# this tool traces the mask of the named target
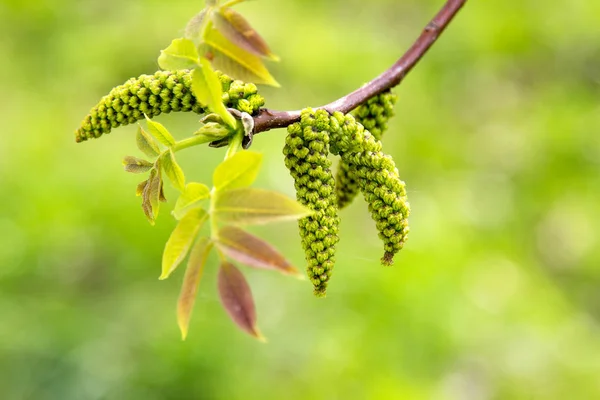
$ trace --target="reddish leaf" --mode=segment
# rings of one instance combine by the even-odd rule
[[[222,261],[218,274],[218,288],[221,301],[226,311],[239,328],[260,340],[265,340],[261,334],[256,325],[256,312],[251,290],[242,273],[232,264],[226,261]]]
[[[294,267],[273,247],[268,243],[261,239],[239,228],[230,226],[225,226],[219,232],[217,242],[219,249],[226,255],[232,259],[252,267],[263,269],[277,270],[283,273],[300,277],[302,276],[298,270]]]
[[[200,282],[205,264],[209,253],[212,248],[212,243],[209,238],[201,237],[197,241],[192,250],[188,261],[184,279],[179,299],[177,312],[178,322],[182,335],[184,341],[188,332],[188,328],[196,297],[197,290]]]
[[[235,45],[249,52],[261,57],[265,57],[278,61],[278,57],[273,54],[265,41],[241,14],[230,8],[222,8],[210,14],[213,19],[215,28],[219,30],[223,36]]]

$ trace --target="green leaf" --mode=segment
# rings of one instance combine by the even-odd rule
[[[162,263],[162,273],[159,279],[163,280],[167,278],[183,260],[186,256],[200,229],[203,224],[208,218],[208,214],[203,209],[194,209],[187,214],[178,224],[167,241],[163,254]]]
[[[252,267],[279,271],[285,274],[302,277],[299,271],[294,267],[273,247],[268,243],[261,239],[245,231],[233,226],[226,226],[219,231],[217,239],[217,244],[220,250],[228,257],[239,262]]]
[[[177,200],[175,207],[172,213],[176,219],[180,220],[192,209],[200,206],[200,202],[210,197],[210,189],[204,184],[192,182],[186,185],[186,187]]]
[[[279,193],[266,190],[251,188],[240,188],[217,193],[213,210],[213,217],[223,222],[235,225],[256,225],[288,220],[296,220],[312,214],[312,212],[297,202]]]
[[[132,156],[126,156],[123,161],[124,168],[126,172],[136,173],[136,174],[148,172],[155,165],[147,160],[137,158]]]
[[[201,68],[197,68],[193,71],[192,80],[192,91],[200,103],[207,106],[211,111],[219,115],[227,125],[234,129],[238,126],[235,119],[227,110],[222,99],[223,92],[222,85],[217,75],[213,69],[209,61],[205,58],[200,59]]]
[[[162,166],[163,170],[175,188],[176,188],[181,192],[183,192],[185,187],[185,177],[183,171],[176,161],[173,151],[169,149],[162,158]]]
[[[160,153],[160,149],[158,144],[155,139],[142,128],[141,125],[138,125],[138,130],[136,136],[136,142],[139,149],[147,156],[151,158],[157,157]]]
[[[159,165],[151,170],[149,178],[142,192],[142,208],[151,225],[154,225],[159,212],[159,205],[161,200],[162,184],[162,179]]]
[[[199,55],[194,42],[188,39],[180,38],[172,41],[169,47],[161,51],[161,54],[158,59],[158,63],[161,69],[166,70],[173,70],[192,69],[198,67]]]
[[[246,81],[278,87],[280,86],[265,66],[261,58],[247,51],[236,46],[228,40],[209,22],[209,28],[205,30],[204,43],[210,47],[209,51],[204,45],[199,48],[200,55],[203,56],[211,55],[207,57],[213,61],[213,65],[224,73],[238,79],[254,76],[254,79]],[[226,62],[220,55],[224,56],[232,62]]]
[[[269,47],[265,41],[243,16],[231,8],[226,7],[222,7],[214,11],[211,15],[215,28],[228,40],[236,46],[248,52],[261,57],[269,58],[274,61],[279,61],[278,57],[272,53]]]
[[[183,341],[187,337],[190,320],[194,305],[199,284],[202,277],[204,267],[213,244],[209,238],[201,237],[196,242],[191,251],[186,270],[178,302],[177,312],[178,324],[180,328]]]
[[[256,324],[257,320],[254,302],[251,290],[242,273],[232,264],[226,261],[222,261],[218,274],[218,288],[221,301],[225,309],[235,324],[245,332],[262,341],[265,341]]]
[[[148,127],[152,135],[159,141],[167,147],[171,147],[176,144],[175,140],[168,130],[161,124],[157,122],[152,121],[148,116],[145,116],[147,121]]]
[[[255,180],[261,167],[262,159],[262,154],[250,151],[241,151],[236,153],[231,157],[227,159],[217,166],[213,175],[213,185],[217,191],[222,191],[251,185]]]

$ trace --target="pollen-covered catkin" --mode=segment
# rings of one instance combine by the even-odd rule
[[[207,111],[196,99],[191,89],[192,81],[191,71],[182,70],[178,71],[159,71],[152,75],[143,75],[137,78],[132,78],[122,85],[112,89],[108,95],[104,96],[85,118],[76,133],[76,141],[80,142],[109,133],[112,129],[144,119],[144,114],[151,118],[163,113],[183,111],[190,111],[201,114]],[[228,107],[234,108],[252,115],[264,104],[264,98],[258,94],[256,85],[233,80],[224,74],[217,72],[223,88],[223,103]]]
[[[394,106],[398,97],[389,90],[370,99],[364,104],[360,106],[352,112],[357,122],[363,125],[377,140],[381,140],[383,134],[387,128],[388,121],[394,114]],[[341,210],[352,202],[359,190],[357,177],[350,166],[342,160],[340,160],[336,176],[336,190],[338,206]]]
[[[294,179],[298,202],[313,210],[314,214],[299,220],[300,233],[307,263],[307,273],[314,287],[314,294],[320,297],[324,296],[335,263],[335,247],[339,240],[338,232],[339,220],[335,194],[335,180],[330,169],[332,162],[328,159],[329,149],[329,135],[330,117],[326,111],[307,109],[302,111],[301,122],[290,125],[283,152],[285,156],[285,164]]]
[[[408,219],[410,209],[406,196],[405,184],[399,177],[398,171],[392,158],[381,151],[381,143],[352,116],[336,112],[331,118],[331,152],[340,155],[342,159],[356,176],[359,187],[363,194],[384,245],[385,253],[380,262],[385,265],[391,265],[395,254],[402,248],[409,232]]]

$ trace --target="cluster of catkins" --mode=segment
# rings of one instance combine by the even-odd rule
[[[122,85],[112,89],[108,95],[104,96],[85,118],[76,133],[76,140],[80,142],[109,133],[113,128],[134,123],[145,118],[144,114],[151,118],[163,113],[190,111],[200,114],[206,113],[207,109],[198,102],[192,91],[192,72],[185,70],[178,71],[159,71],[152,75],[143,75],[137,78],[132,78]],[[233,108],[252,115],[264,104],[264,98],[258,94],[256,85],[232,79],[224,74],[217,72],[223,88],[223,101],[226,107]]]
[[[298,201],[313,210],[314,214],[299,221],[300,234],[308,265],[307,272],[314,286],[316,295],[323,296],[334,265],[335,247],[338,241],[339,209],[352,201],[358,191],[362,192],[384,245],[385,254],[380,261],[385,265],[391,265],[395,254],[403,247],[409,230],[408,223],[409,210],[404,182],[400,180],[398,171],[391,157],[383,153],[379,139],[386,128],[388,119],[392,116],[395,96],[387,91],[356,109],[353,115],[336,112],[331,116],[327,111],[307,109],[302,111],[300,122],[290,125],[284,149],[285,164],[294,179]],[[327,158],[330,153],[341,157],[336,180],[331,171],[331,161]],[[370,126],[376,134],[371,133],[360,121]]]
[[[409,230],[408,225],[409,206],[407,202],[405,186],[391,157],[382,153],[381,138],[393,113],[396,97],[389,91],[374,97],[348,115],[337,112],[332,115],[324,110],[304,109],[300,121],[289,126],[284,152],[286,165],[295,181],[298,201],[315,212],[299,221],[300,234],[308,265],[307,270],[317,296],[324,296],[335,262],[335,248],[338,242],[339,210],[349,204],[358,192],[362,192],[384,245],[385,253],[381,260],[384,265],[391,265],[395,254],[402,248]],[[191,89],[192,79],[190,71],[160,71],[152,75],[143,75],[111,90],[87,115],[76,133],[76,140],[80,142],[109,133],[114,128],[157,116],[162,113],[189,111],[202,114],[208,111],[198,102]],[[217,71],[223,90],[224,106],[254,115],[264,104],[264,98],[257,93],[256,85],[233,80]],[[336,177],[332,174],[329,154],[341,156]]]

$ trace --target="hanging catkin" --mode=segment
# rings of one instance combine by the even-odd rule
[[[104,96],[85,118],[76,133],[76,141],[80,142],[109,133],[113,128],[134,123],[145,118],[144,114],[151,118],[163,113],[192,111],[201,115],[207,111],[196,99],[191,90],[192,81],[191,72],[186,70],[172,71],[159,71],[152,75],[143,75],[137,78],[132,78],[122,85],[112,89],[108,95]],[[223,100],[226,107],[234,108],[252,115],[264,104],[264,98],[257,93],[256,85],[233,80],[227,76],[218,72],[223,88]]]

